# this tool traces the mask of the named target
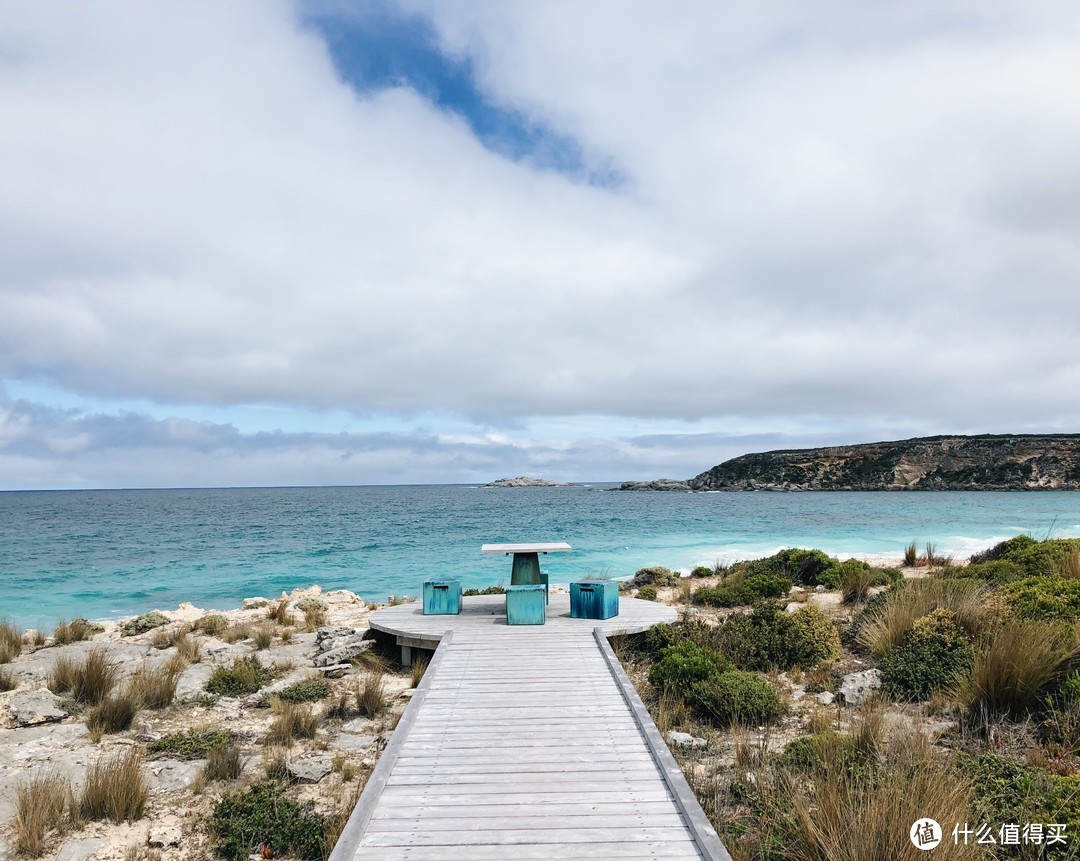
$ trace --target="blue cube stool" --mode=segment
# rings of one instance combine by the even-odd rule
[[[606,619],[619,615],[619,601],[618,580],[597,580],[570,583],[571,618]]]
[[[506,587],[506,601],[507,625],[541,625],[546,623],[545,588],[543,584],[529,584]]]
[[[425,581],[423,588],[423,609],[425,615],[453,615],[460,614],[462,606],[462,593],[460,581],[456,578],[433,578]]]

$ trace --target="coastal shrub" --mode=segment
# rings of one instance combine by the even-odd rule
[[[1002,559],[979,563],[975,563],[959,568],[952,572],[952,576],[960,578],[974,578],[992,585],[999,585],[1016,581],[1026,577],[1026,570],[1017,563]]]
[[[325,819],[316,812],[310,804],[301,804],[287,797],[285,784],[269,781],[252,786],[242,792],[227,794],[212,811],[210,827],[215,843],[214,850],[218,856],[229,861],[244,861],[264,844],[270,846],[275,855],[295,857],[304,861],[323,861],[326,855],[324,845]]]
[[[938,579],[929,577],[906,582],[871,601],[867,606],[866,611],[856,622],[856,642],[880,658],[888,654],[904,641],[916,620],[938,609],[946,609],[953,612],[957,622],[971,638],[977,637],[986,625],[987,613],[985,602],[988,593],[985,585],[971,579]]]
[[[969,671],[958,678],[953,691],[956,700],[972,722],[979,726],[999,717],[1023,718],[1039,708],[1048,689],[1067,676],[1072,662],[1080,655],[1080,645],[1071,630],[1053,622],[1029,621],[1011,621],[994,628],[978,641],[973,648]]]
[[[330,694],[330,685],[325,681],[318,678],[306,681],[298,682],[275,692],[273,696],[282,701],[296,703],[322,700]]]
[[[649,670],[649,680],[651,685],[658,690],[669,690],[679,696],[686,696],[695,683],[709,679],[731,668],[731,664],[721,655],[690,640],[683,640],[663,649],[661,659]]]
[[[722,573],[718,566],[714,567],[700,565],[695,567],[690,571],[690,576],[695,578],[710,577],[715,576]]]
[[[505,594],[505,587],[498,585],[494,585],[480,589],[473,588],[464,590],[462,594],[466,597],[473,596],[501,594]]]
[[[644,657],[654,661],[659,659],[664,648],[675,644],[681,637],[676,627],[666,623],[660,623],[649,628],[643,635],[640,642],[640,649]]]
[[[870,566],[863,564],[850,564],[859,562],[857,560],[846,560],[841,566],[840,590],[844,603],[864,602],[869,596],[869,591],[874,582],[874,573]]]
[[[715,724],[726,725],[733,723],[748,724],[772,723],[781,717],[785,710],[775,690],[754,673],[735,670],[730,670],[694,683],[689,692],[688,700],[697,711]]]
[[[1059,619],[1071,621],[1080,620],[1080,580],[1068,579],[1058,576],[1040,576],[1028,578],[1003,586],[1001,590],[1002,595],[1017,617],[1024,619]]]
[[[782,606],[762,603],[747,614],[735,613],[715,629],[714,639],[717,649],[741,669],[755,670],[809,668],[836,657],[840,651],[839,632],[830,618],[814,605],[805,605],[793,613],[787,613]]]
[[[50,832],[55,832],[62,835],[70,829],[71,824],[72,787],[69,779],[50,771],[41,771],[18,783],[16,787],[16,802],[15,813],[11,823],[15,849],[18,853],[32,857],[39,857],[45,853]]]
[[[650,585],[660,588],[676,586],[680,578],[678,574],[663,566],[640,568],[628,582],[633,587],[638,587]]]
[[[694,603],[707,606],[728,607],[752,604],[762,599],[784,597],[793,585],[787,576],[765,573],[758,573],[745,576],[737,575],[726,578],[716,587],[704,587],[695,591],[692,597]]]
[[[138,820],[142,817],[149,795],[149,786],[142,771],[143,757],[142,748],[134,747],[100,759],[88,768],[84,785],[79,802],[80,816],[90,820],[107,819],[115,823]]]
[[[225,781],[238,779],[243,772],[244,762],[240,748],[235,744],[227,744],[210,748],[207,752],[207,763],[203,769],[202,773],[208,781]]]
[[[215,667],[205,687],[207,692],[223,696],[235,697],[256,692],[273,680],[273,673],[261,664],[255,656],[251,655],[234,661],[229,667]]]
[[[7,669],[5,668],[0,670],[0,692],[5,692],[13,690],[17,685],[14,675]]]
[[[88,710],[85,714],[85,724],[94,743],[100,742],[104,734],[111,734],[124,731],[130,727],[138,708],[137,703],[130,695],[120,694],[107,696],[97,705]]]
[[[1017,564],[1030,576],[1059,575],[1068,563],[1068,559],[1072,554],[1080,549],[1080,539],[1050,539],[1038,541],[1027,535],[1020,535],[971,556],[970,563],[975,564],[998,560],[1005,560]]]
[[[16,627],[6,620],[0,622],[0,664],[8,663],[21,654],[22,646],[22,634]]]
[[[153,611],[149,613],[140,615],[125,622],[121,629],[121,636],[125,637],[136,636],[170,623],[170,619],[166,616],[158,611]]]
[[[902,699],[925,700],[934,692],[948,686],[969,663],[971,642],[967,633],[959,624],[952,610],[938,609],[916,620],[904,640],[881,661],[882,685],[887,694]]]
[[[648,585],[640,588],[637,592],[636,597],[642,600],[655,601],[657,600],[658,596],[657,590],[655,586]]]
[[[48,673],[46,682],[49,689],[55,694],[68,694],[78,705],[87,706],[97,705],[113,690],[118,676],[116,667],[109,661],[106,651],[102,649],[96,649],[87,653],[81,662],[62,654],[55,659]]]
[[[229,745],[233,738],[227,730],[207,730],[199,731],[190,729],[185,732],[167,735],[148,744],[147,749],[150,754],[166,754],[172,757],[182,759],[195,759],[206,755],[210,750]]]
[[[997,753],[987,752],[977,756],[960,753],[957,758],[961,771],[969,777],[974,789],[974,810],[980,821],[1010,823],[1069,823],[1069,832],[1080,820],[1080,776],[1060,777]],[[1038,859],[1074,859],[1075,855],[1068,845],[1054,844],[1041,847]]]
[[[309,610],[320,609],[326,610],[328,605],[316,598],[310,597],[306,597],[299,600],[294,604],[294,608],[304,614]]]
[[[210,636],[217,636],[228,628],[229,622],[225,616],[217,613],[212,613],[202,616],[195,624],[194,628]]]
[[[295,738],[301,737],[311,739],[315,737],[319,719],[309,704],[273,700],[271,706],[276,716],[270,727],[267,736],[267,743],[287,747],[291,746]]]
[[[54,644],[59,646],[68,645],[72,643],[91,639],[95,633],[103,632],[103,627],[92,623],[80,616],[67,622],[61,618],[53,631]]]

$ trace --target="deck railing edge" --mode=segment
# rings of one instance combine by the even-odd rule
[[[651,755],[685,819],[699,849],[707,861],[732,861],[718,834],[706,816],[683,773],[657,729],[648,711],[610,645],[602,628],[598,626],[593,629],[594,636],[620,691],[645,739]]]
[[[420,710],[435,675],[452,639],[452,632],[447,631],[443,636],[418,686],[369,778],[353,811],[341,832],[328,861],[351,861],[359,847],[360,841],[377,805],[404,743]]]

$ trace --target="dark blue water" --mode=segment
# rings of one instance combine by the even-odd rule
[[[568,541],[576,551],[543,558],[553,583],[591,574],[628,575],[643,565],[660,564],[675,568],[763,555],[785,546],[815,546],[837,554],[899,556],[908,542],[934,542],[940,551],[962,555],[1024,531],[1036,536],[1080,536],[1080,493],[618,493],[595,487],[496,489],[444,485],[382,487],[36,492],[0,492],[0,616],[24,626],[53,625],[59,617],[115,618],[190,601],[205,608],[234,608],[246,596],[267,595],[317,583],[325,589],[348,588],[373,601],[392,595],[417,594],[424,579],[431,574],[459,575],[467,586],[482,586],[509,580],[509,559],[479,554],[487,542]]]

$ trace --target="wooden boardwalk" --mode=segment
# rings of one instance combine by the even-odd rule
[[[505,625],[467,625],[444,636],[423,680],[370,780],[331,857],[331,861],[432,861],[518,859],[729,859],[600,630],[593,632],[595,622],[577,626],[509,627]]]

